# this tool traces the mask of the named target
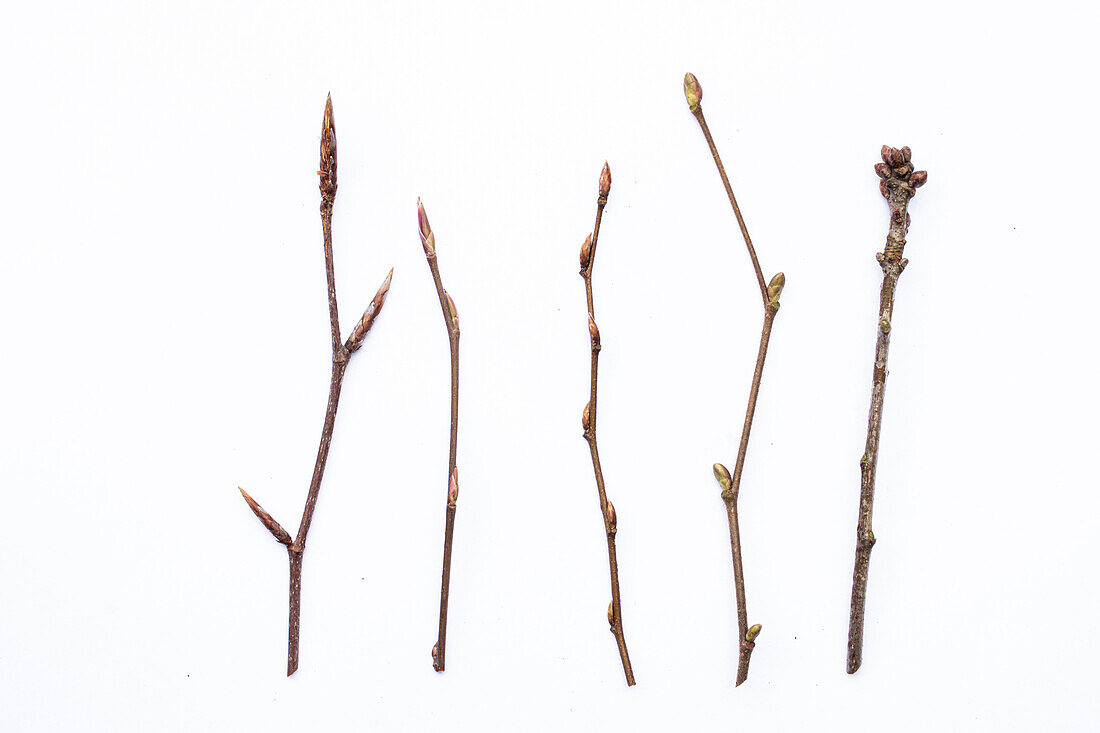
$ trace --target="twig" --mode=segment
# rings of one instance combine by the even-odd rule
[[[329,395],[319,449],[298,532],[294,539],[254,500],[241,488],[241,493],[252,510],[278,541],[287,547],[290,564],[289,630],[287,676],[292,675],[298,669],[302,563],[308,532],[311,524],[328,455],[344,376],[350,356],[359,349],[383,305],[390,286],[393,272],[392,268],[345,343],[341,342],[333,262],[331,229],[333,208],[337,185],[337,151],[332,103],[330,94],[325,106],[320,147],[320,190],[322,199],[320,209],[323,233],[332,344],[332,369]]]
[[[880,191],[890,206],[890,225],[883,253],[875,253],[883,273],[881,289],[872,391],[865,451],[860,461],[861,483],[857,536],[851,603],[847,663],[847,672],[852,675],[861,667],[867,581],[870,554],[876,540],[871,526],[875,480],[883,407],[889,343],[896,285],[908,261],[902,256],[910,219],[907,209],[909,201],[927,180],[927,171],[914,171],[911,161],[911,152],[908,147],[894,148],[884,145],[881,149],[882,163],[876,164],[875,169],[880,179]]]
[[[589,444],[601,509],[604,520],[608,551],[612,598],[608,608],[608,621],[617,643],[628,686],[633,686],[635,682],[623,631],[622,616],[615,538],[617,530],[617,518],[614,506],[607,498],[597,445],[596,433],[598,356],[601,349],[600,335],[595,321],[592,282],[592,274],[602,214],[607,201],[611,183],[610,169],[606,161],[600,175],[596,217],[593,230],[583,243],[580,254],[580,275],[584,278],[588,311],[588,326],[591,350],[591,366],[590,399],[582,414],[583,435]]]
[[[443,672],[445,668],[446,639],[452,545],[457,500],[459,491],[456,466],[458,423],[459,372],[459,341],[460,335],[458,314],[453,300],[442,284],[435,249],[435,239],[423,206],[418,199],[418,222],[420,235],[427,260],[437,291],[448,335],[450,349],[451,379],[450,440],[446,518],[438,638],[432,650],[433,665],[436,672]]]
[[[737,503],[741,479],[773,322],[779,308],[779,296],[785,284],[785,275],[779,272],[766,284],[755,250],[723,165],[703,114],[701,106],[702,89],[694,75],[688,72],[685,76],[684,89],[689,108],[699,123],[716,165],[744,239],[758,283],[764,307],[762,331],[738,452],[733,473],[721,464],[714,464],[714,473],[722,489],[721,495],[727,510],[733,563],[735,592],[737,604],[739,639],[739,660],[736,686],[742,684],[747,678],[750,659],[755,646],[755,639],[761,631],[761,624],[748,625]]]

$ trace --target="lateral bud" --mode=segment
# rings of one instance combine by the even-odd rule
[[[459,327],[459,321],[456,307],[453,300],[447,291],[445,289],[444,294],[446,297],[448,311],[454,328],[457,330]]]
[[[617,530],[617,515],[613,504],[609,500],[607,503],[607,520],[610,531],[614,534]]]
[[[721,494],[723,499],[727,499],[732,498],[732,477],[729,471],[723,464],[716,463],[712,466],[715,477],[719,484],[722,490]]]
[[[431,652],[432,660],[434,666],[438,666],[438,642],[433,645]]]
[[[697,112],[700,108],[702,93],[702,89],[695,75],[689,72],[685,74],[684,83],[684,92],[690,111]]]
[[[580,252],[580,265],[582,270],[588,267],[591,255],[591,234],[588,234],[582,246]]]
[[[393,268],[391,268],[384,281],[353,330],[345,345],[349,352],[354,352],[360,348],[367,333],[371,328],[384,303],[392,282]]]
[[[600,336],[598,328],[591,313],[589,315],[588,327],[591,341],[593,347],[598,349],[600,346]]]
[[[611,185],[611,175],[609,165],[606,161],[601,171],[599,182],[599,197],[605,199],[608,197]]]
[[[590,424],[590,402],[585,404],[582,414],[582,426],[585,431],[588,431]]]
[[[745,640],[750,643],[753,643],[756,637],[761,633],[762,627],[760,624],[753,624],[748,630],[745,637]]]
[[[272,534],[276,540],[285,545],[291,546],[293,541],[288,532],[279,525],[277,521],[267,512],[242,488],[238,487],[241,494],[252,511]]]
[[[608,623],[613,631],[615,626],[614,601],[613,600],[608,604],[607,615]]]
[[[418,197],[418,223],[419,233],[426,256],[430,257],[435,255],[435,238],[426,214],[425,208]]]
[[[785,285],[785,276],[783,272],[778,272],[771,280],[767,288],[768,299],[773,303],[778,304],[778,299]]]
[[[928,176],[927,171],[915,171],[910,177],[910,185],[914,188],[918,188],[924,185],[927,181]]]
[[[459,487],[457,477],[457,465],[453,470],[450,477],[448,488],[448,506],[451,508],[455,508],[459,492]]]

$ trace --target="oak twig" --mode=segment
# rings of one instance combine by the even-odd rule
[[[434,235],[422,204],[418,199],[418,223],[421,240],[439,299],[448,335],[450,350],[451,378],[450,441],[444,547],[438,635],[436,643],[432,650],[433,665],[436,672],[443,672],[445,668],[446,640],[452,546],[457,500],[459,491],[456,468],[458,423],[459,371],[459,342],[460,334],[458,313],[453,300],[443,286],[436,256]]]
[[[590,399],[583,411],[582,420],[583,434],[589,445],[595,476],[601,510],[604,520],[609,562],[612,598],[608,608],[608,621],[617,643],[628,686],[633,686],[635,681],[624,636],[615,538],[617,530],[617,518],[614,505],[607,499],[597,444],[596,432],[598,357],[601,347],[600,337],[594,316],[594,305],[592,283],[592,274],[602,214],[608,198],[611,182],[610,170],[606,161],[600,175],[596,217],[593,230],[583,243],[580,254],[580,273],[585,283],[588,312],[588,326],[591,350],[591,366]]]
[[[875,254],[883,272],[878,320],[872,391],[865,450],[860,462],[861,482],[856,548],[852,590],[847,658],[847,672],[852,675],[861,667],[867,580],[871,551],[876,541],[871,525],[877,462],[884,399],[888,352],[895,292],[898,279],[909,261],[902,256],[910,219],[907,209],[909,201],[927,180],[927,171],[914,171],[909,147],[895,148],[883,145],[881,149],[882,163],[876,164],[875,169],[880,179],[880,192],[887,200],[890,210],[890,225],[883,252]]]
[[[383,305],[390,286],[393,272],[392,268],[345,343],[341,341],[333,262],[331,229],[333,208],[337,185],[337,150],[332,102],[329,94],[325,106],[320,147],[320,183],[321,201],[320,210],[323,235],[332,346],[332,369],[329,394],[320,443],[314,469],[297,535],[292,540],[288,532],[250,496],[241,488],[241,493],[251,509],[279,542],[287,547],[290,565],[289,628],[287,676],[292,675],[298,669],[302,563],[308,532],[311,524],[328,455],[344,376],[350,356],[358,350]]]
[[[702,89],[694,74],[687,73],[684,82],[684,89],[689,108],[700,125],[726,191],[746,245],[762,297],[764,313],[758,353],[750,389],[749,397],[733,474],[722,464],[714,464],[714,473],[722,489],[721,496],[726,506],[731,544],[738,618],[739,658],[736,686],[742,684],[747,678],[750,659],[762,625],[749,626],[747,613],[737,504],[741,479],[765,361],[774,319],[779,309],[779,296],[785,284],[785,275],[778,272],[767,285],[745,223],[701,108]]]

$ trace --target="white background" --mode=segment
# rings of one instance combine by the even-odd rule
[[[27,4],[7,8],[0,37],[2,173],[0,177],[0,522],[0,726],[5,730],[778,730],[1082,730],[1095,727],[1098,641],[1095,323],[1095,11],[1083,4],[686,2],[418,3]],[[340,160],[334,251],[345,334],[392,265],[397,269],[386,308],[350,367],[305,563],[300,672],[284,678],[288,562],[236,492],[242,485],[293,532],[302,509],[323,415],[330,356],[315,169],[323,99],[333,92]],[[879,475],[864,668],[851,678],[844,667],[860,459],[865,434],[886,211],[873,171],[881,144],[910,145],[930,181],[912,203],[907,268],[898,290]],[[710,464],[734,459],[762,314],[752,271],[705,143],[681,95],[686,70],[699,75],[706,111],[767,274],[787,272],[740,496],[750,621],[764,624],[747,684],[735,690],[735,611],[725,516]],[[614,176],[594,277],[602,341],[599,435],[610,497],[617,505],[625,629],[639,685],[627,690],[604,615],[609,597],[604,540],[589,456],[578,424],[588,387],[588,339],[577,251],[593,220],[598,172],[607,158]],[[447,673],[433,673],[446,474],[448,377],[446,336],[413,218],[418,195],[426,202],[463,329],[458,509]]]

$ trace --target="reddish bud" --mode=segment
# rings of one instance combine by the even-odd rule
[[[614,603],[613,599],[609,604],[607,612],[607,617],[609,624],[613,629],[615,625]]]
[[[910,178],[910,185],[916,188],[923,186],[927,181],[928,176],[927,171],[915,171]]]
[[[588,328],[593,346],[599,347],[600,343],[600,336],[599,331],[592,315],[589,314]]]
[[[695,112],[699,110],[702,96],[702,91],[701,86],[693,73],[685,73],[684,84],[684,91],[690,111]]]
[[[617,527],[617,515],[613,504],[609,500],[607,503],[607,521],[610,529],[613,533]]]
[[[884,179],[888,177],[890,171],[889,166],[884,163],[877,163],[874,167],[876,173],[879,177]]]
[[[449,479],[448,492],[448,506],[455,507],[459,493],[459,489],[457,477],[457,465],[453,470]]]
[[[599,196],[605,199],[608,197],[611,185],[611,175],[608,163],[607,164],[606,160],[601,172],[599,182]]]
[[[880,151],[880,155],[883,162],[889,164],[890,162],[890,146],[882,145]]]
[[[385,279],[346,342],[345,347],[352,352],[356,351],[361,345],[367,333],[372,326],[384,303],[392,282],[393,269],[392,267]]]
[[[334,201],[337,188],[337,148],[332,101],[330,93],[326,100],[323,118],[322,132],[320,144],[320,169],[318,173],[320,177],[319,186],[323,200],[329,203]]]
[[[899,168],[904,162],[903,154],[896,148],[891,147],[889,150],[887,163],[894,168]]]
[[[911,149],[907,146],[902,146],[901,151],[902,155],[905,161],[908,162],[911,160]]]
[[[453,300],[447,291],[445,289],[444,294],[446,297],[447,305],[454,329],[458,329],[459,325],[459,321],[456,307]]]
[[[582,269],[587,268],[590,260],[591,252],[591,234],[589,234],[582,245],[580,252],[580,264]]]
[[[425,253],[429,257],[435,255],[435,239],[423,205],[418,198],[418,224],[420,236]]]
[[[275,519],[268,513],[246,492],[242,488],[238,487],[240,492],[248,505],[254,513],[279,542],[288,546],[292,545],[292,539],[287,531],[281,527]]]
[[[431,652],[432,659],[434,664],[438,664],[438,642],[433,645]]]
[[[590,403],[586,403],[582,413],[582,426],[585,431],[589,430],[590,420]]]

